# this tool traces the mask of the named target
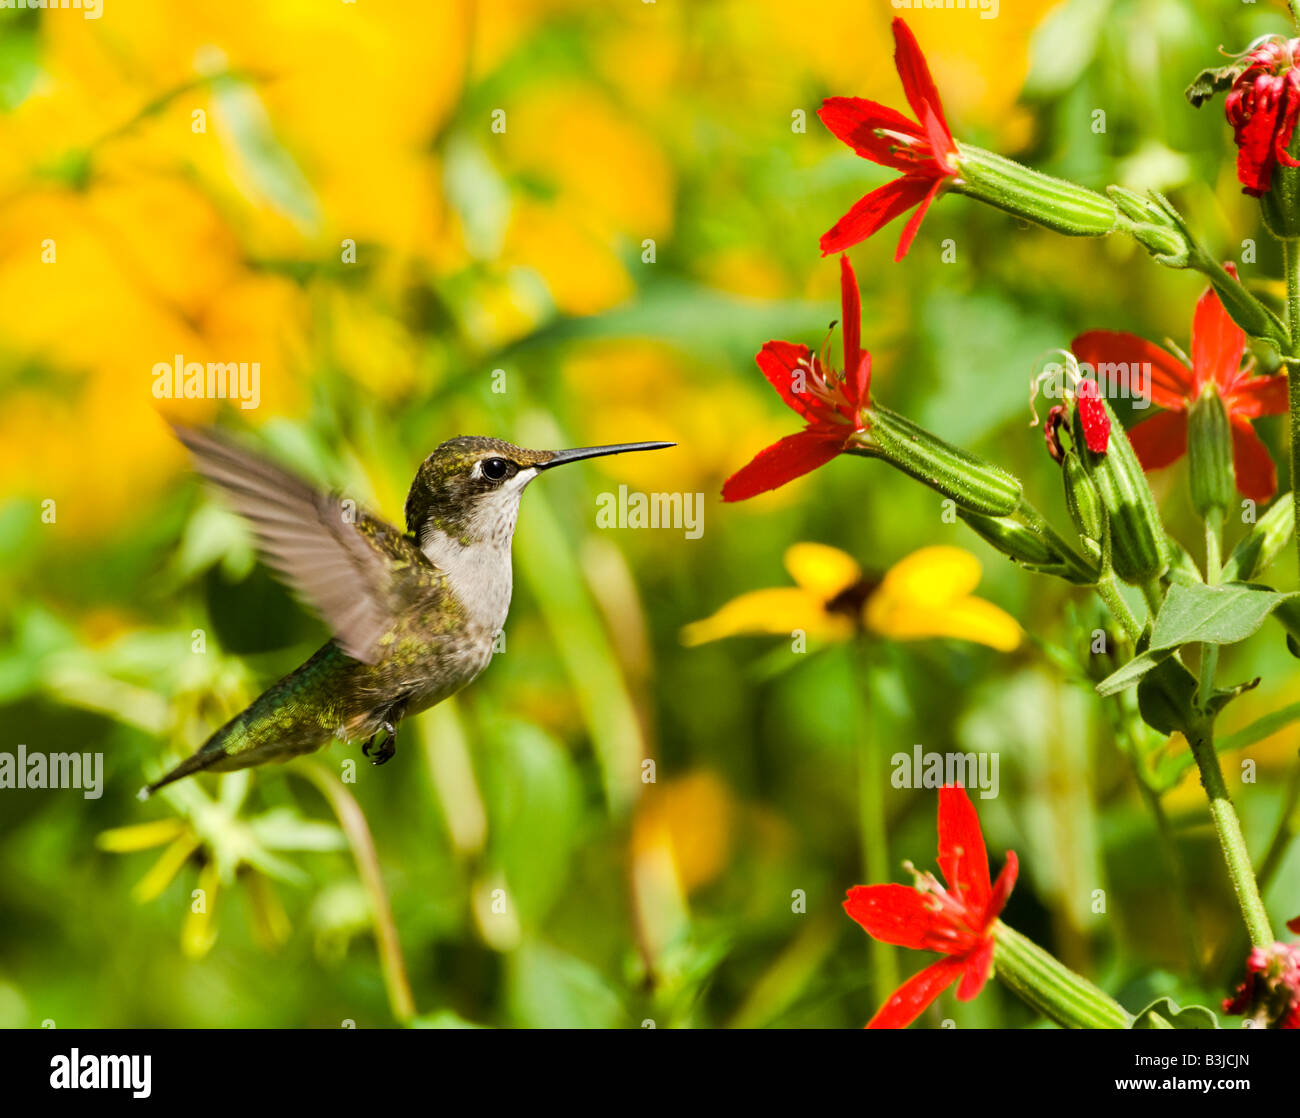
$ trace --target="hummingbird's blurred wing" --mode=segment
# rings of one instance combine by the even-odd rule
[[[252,524],[263,559],[328,623],[341,650],[356,660],[371,664],[378,658],[376,643],[390,625],[404,592],[441,583],[440,572],[398,529],[335,495],[326,495],[287,470],[226,441],[212,431],[172,425],[178,438],[191,452],[199,474],[222,489],[230,504]],[[393,576],[395,566],[404,572],[400,585]]]

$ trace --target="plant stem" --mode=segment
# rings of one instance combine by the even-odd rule
[[[1095,567],[1082,557],[1076,548],[1060,535],[1037,508],[1022,495],[1016,511],[1025,524],[1045,540],[1062,555],[1068,565],[1077,573],[1089,580]]]
[[[1267,946],[1273,942],[1271,927],[1261,897],[1238,816],[1229,796],[1218,754],[1214,748],[1214,714],[1209,710],[1217,664],[1218,645],[1203,643],[1196,703],[1200,715],[1198,724],[1189,735],[1189,744],[1208,798],[1211,813],[1225,861],[1252,943],[1258,946]],[[1221,511],[1212,508],[1206,515],[1206,585],[1212,587],[1218,584],[1220,575],[1220,545]]]
[[[1205,575],[1206,586],[1211,587],[1218,585],[1221,572],[1221,550],[1220,539],[1222,512],[1217,508],[1212,508],[1206,513],[1205,524],[1206,546]],[[1201,645],[1201,658],[1199,682],[1197,694],[1197,707],[1202,710],[1206,709],[1212,693],[1218,655],[1218,644],[1206,643]]]
[[[1210,810],[1231,881],[1252,942],[1255,946],[1269,946],[1273,941],[1271,926],[1259,892],[1239,819],[1229,796],[1217,753],[1213,746],[1213,719],[1203,718],[1200,725],[1189,737],[1189,744],[1200,773],[1202,785],[1209,799]]]
[[[858,739],[859,830],[864,874],[867,881],[884,882],[890,879],[890,866],[887,822],[883,791],[887,779],[881,743],[885,721],[881,712],[883,703],[875,673],[878,669],[865,642],[860,639],[855,644],[854,666],[861,672],[866,692],[865,709],[860,708]],[[872,937],[869,941],[874,989],[877,1000],[882,1003],[892,994],[899,981],[898,966],[895,948]]]
[[[1300,526],[1300,368],[1294,359],[1300,351],[1300,241],[1286,238],[1282,243],[1287,292],[1287,326],[1290,337],[1290,359],[1284,362],[1288,381],[1289,413],[1290,466],[1293,507],[1296,514],[1296,524]],[[1296,531],[1297,554],[1300,558],[1300,531]],[[1292,9],[1295,13],[1300,0],[1292,0]]]
[[[1112,575],[1108,575],[1098,581],[1095,588],[1097,593],[1123,627],[1131,640],[1136,641],[1141,635],[1142,627],[1124,600]]]
[[[415,1016],[415,1004],[407,976],[395,922],[382,878],[382,871],[367,822],[358,802],[332,772],[316,761],[306,761],[291,769],[314,784],[328,802],[340,825],[351,849],[360,878],[369,895],[376,942],[390,1007],[396,1020],[404,1024]]]
[[[1058,1024],[1068,1028],[1128,1029],[1134,1019],[1123,1007],[1090,982],[1068,968],[1048,952],[999,920],[995,926],[994,970],[998,979],[1024,1001]]]

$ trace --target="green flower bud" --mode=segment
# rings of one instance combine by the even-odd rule
[[[1109,186],[1106,191],[1119,212],[1119,228],[1134,237],[1158,262],[1170,267],[1183,268],[1188,267],[1196,247],[1194,240],[1180,218],[1163,196],[1156,194],[1146,197],[1117,186]]]
[[[1072,450],[1065,454],[1062,465],[1062,471],[1067,507],[1074,524],[1082,539],[1100,542],[1104,539],[1104,510],[1096,487],[1076,452]]]
[[[1077,585],[1094,585],[1100,574],[1096,563],[1068,551],[1030,526],[1012,517],[988,517],[963,511],[959,514],[968,526],[993,547],[1016,563],[1033,572],[1059,577]]]
[[[1290,542],[1295,526],[1294,505],[1291,494],[1287,493],[1278,497],[1268,511],[1236,546],[1223,566],[1220,578],[1224,582],[1242,581],[1249,582],[1259,577]]]
[[[1211,387],[1192,404],[1188,421],[1188,454],[1193,504],[1203,518],[1216,509],[1221,515],[1234,502],[1235,486],[1231,429],[1225,408],[1217,392]]]
[[[1112,565],[1117,576],[1130,584],[1141,585],[1163,574],[1167,567],[1166,536],[1151,489],[1124,430],[1107,401],[1102,402],[1110,422],[1108,448],[1102,454],[1090,450],[1083,437],[1079,409],[1075,410],[1073,421],[1074,445],[1085,469],[1095,486],[1106,514]]]
[[[1004,211],[1067,235],[1102,236],[1115,230],[1118,218],[1114,203],[1104,196],[1073,183],[1046,175],[999,155],[965,144],[958,144],[957,162],[960,177],[952,184],[952,189],[994,206]]]

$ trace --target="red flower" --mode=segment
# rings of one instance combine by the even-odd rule
[[[1248,53],[1243,60],[1245,67],[1235,80],[1225,102],[1227,118],[1234,129],[1234,138],[1238,148],[1237,174],[1245,193],[1258,197],[1268,192],[1277,161],[1292,167],[1300,166],[1287,152],[1300,110],[1300,72],[1295,67],[1295,55],[1300,46],[1300,39],[1285,40],[1279,36],[1267,40]]]
[[[894,260],[901,260],[906,254],[928,208],[945,184],[957,176],[957,145],[947,125],[939,96],[920,48],[904,20],[895,17],[892,26],[896,44],[895,63],[906,97],[918,121],[913,121],[894,110],[865,98],[827,98],[818,114],[825,127],[863,157],[875,163],[905,172],[903,176],[862,197],[820,240],[823,256],[857,244],[909,209],[918,207],[902,232]]]
[[[1268,948],[1254,947],[1248,956],[1246,977],[1232,997],[1224,1000],[1222,1009],[1229,1014],[1248,1015],[1259,1025],[1281,1029],[1300,1029],[1300,944],[1287,944],[1276,942]]]
[[[1247,336],[1230,318],[1212,288],[1200,297],[1193,322],[1191,367],[1169,352],[1133,334],[1094,330],[1076,337],[1071,347],[1079,361],[1091,365],[1099,380],[1106,364],[1120,363],[1129,374],[1131,387],[1138,370],[1149,366],[1151,399],[1165,410],[1144,420],[1127,432],[1143,468],[1150,471],[1171,464],[1186,452],[1188,409],[1204,391],[1218,391],[1229,417],[1232,431],[1236,485],[1242,494],[1259,502],[1269,499],[1276,490],[1276,471],[1267,449],[1251,427],[1251,419],[1285,412],[1288,408],[1286,375],[1253,376],[1253,359],[1243,364]]]
[[[896,990],[866,1026],[870,1028],[903,1028],[912,1022],[942,992],[960,977],[957,997],[971,1001],[983,987],[991,968],[994,946],[993,927],[1015,884],[1019,860],[1010,850],[996,884],[991,885],[985,846],[974,807],[963,787],[946,786],[939,791],[938,828],[939,864],[949,888],[945,889],[932,874],[916,874],[915,888],[894,884],[853,887],[844,905],[846,912],[875,939],[898,946],[939,952],[946,956],[911,978]]]
[[[828,462],[848,447],[855,435],[867,428],[861,411],[868,406],[872,357],[860,347],[860,300],[856,278],[846,255],[841,260],[844,373],[838,373],[828,366],[826,356],[813,355],[807,346],[781,341],[768,341],[756,356],[757,364],[785,403],[806,421],[804,430],[782,439],[759,453],[753,460],[726,481],[721,492],[725,501],[743,500],[778,487]]]

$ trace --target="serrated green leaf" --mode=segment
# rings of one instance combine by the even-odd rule
[[[1221,1027],[1215,1014],[1208,1008],[1198,1005],[1181,1008],[1167,996],[1158,999],[1146,1007],[1135,1016],[1131,1029],[1217,1029]]]

